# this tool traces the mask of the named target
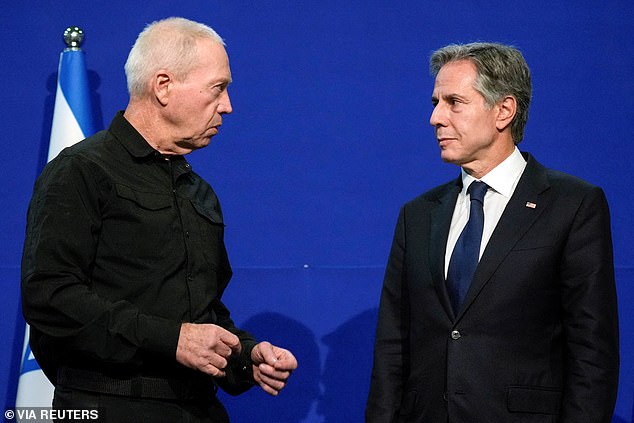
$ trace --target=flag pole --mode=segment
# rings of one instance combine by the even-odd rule
[[[63,149],[95,133],[96,131],[90,98],[89,84],[85,61],[85,54],[81,49],[81,45],[84,39],[84,33],[82,29],[76,26],[69,26],[64,32],[63,36],[66,47],[60,56],[57,87],[47,162],[51,160]]]

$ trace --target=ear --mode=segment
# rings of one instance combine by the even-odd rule
[[[502,131],[509,127],[514,118],[516,114],[517,108],[517,102],[514,96],[508,95],[498,102],[497,106],[498,110],[496,121],[496,126],[499,131]]]
[[[163,106],[166,106],[168,103],[169,97],[174,81],[173,75],[169,72],[165,70],[161,69],[156,72],[153,78],[152,83],[152,87],[153,93],[158,102]]]

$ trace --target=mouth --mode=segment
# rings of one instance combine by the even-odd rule
[[[445,137],[438,137],[437,139],[438,143],[441,148],[445,147],[445,146],[455,140],[455,138]]]

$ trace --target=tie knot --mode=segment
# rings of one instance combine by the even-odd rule
[[[486,183],[479,181],[475,181],[470,184],[467,190],[470,196],[470,200],[477,200],[481,203],[483,203],[484,197],[488,189],[488,185]]]

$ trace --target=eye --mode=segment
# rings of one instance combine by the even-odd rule
[[[216,94],[220,94],[227,90],[228,84],[229,83],[221,83],[211,87],[211,88]]]

